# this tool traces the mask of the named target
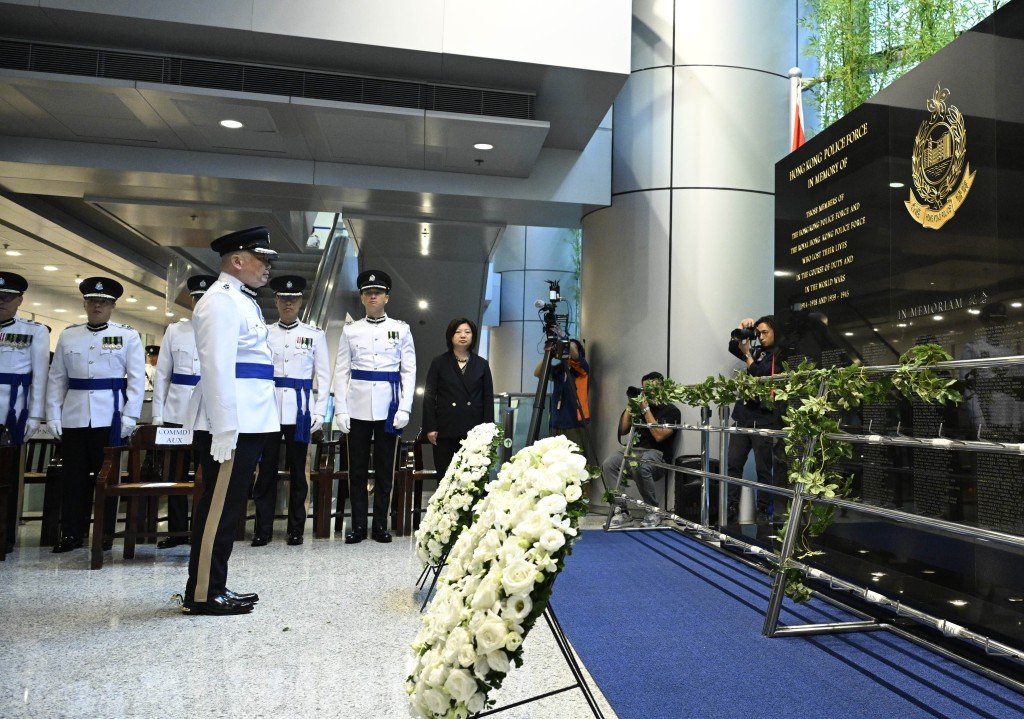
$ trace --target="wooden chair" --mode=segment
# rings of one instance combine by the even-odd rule
[[[199,495],[202,491],[201,469],[197,469],[193,480],[189,475],[190,457],[193,445],[167,443],[165,437],[168,432],[179,432],[142,424],[133,434],[127,446],[105,448],[103,464],[96,481],[93,528],[91,540],[91,569],[102,568],[103,556],[102,544],[105,538],[103,529],[106,497],[123,497],[127,500],[126,523],[124,534],[124,559],[134,558],[141,504],[145,498],[175,495]],[[158,451],[162,457],[162,471],[157,481],[146,481],[142,468],[145,454]],[[122,482],[121,464],[124,454],[128,453],[126,481]],[[169,536],[172,532],[159,532],[160,535]],[[163,437],[158,430],[164,429]]]
[[[395,530],[398,535],[412,534],[418,527],[423,513],[422,498],[424,481],[439,479],[435,470],[425,468],[423,456],[424,445],[430,445],[429,441],[421,430],[413,441],[403,444],[400,460],[405,462],[402,470],[395,473],[395,491],[397,507],[393,507],[395,519]]]
[[[39,546],[54,546],[59,538],[60,502],[60,486],[62,472],[61,445],[57,439],[32,439],[26,443],[26,451],[24,481],[25,485],[36,484],[44,484],[44,494]]]
[[[316,443],[313,462],[310,473],[310,484],[313,497],[313,538],[329,538],[332,532],[331,523],[332,516],[336,518],[339,524],[343,524],[345,502],[348,497],[348,481],[347,440],[344,435],[338,439]],[[331,508],[335,480],[339,481],[336,510],[332,513]]]

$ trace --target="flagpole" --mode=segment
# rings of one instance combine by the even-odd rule
[[[791,143],[790,151],[795,150],[804,143],[804,121],[802,109],[802,72],[799,67],[792,67],[788,72],[790,84],[790,112],[789,131]]]

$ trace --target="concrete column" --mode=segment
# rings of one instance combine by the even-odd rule
[[[625,403],[624,388],[654,369],[684,384],[701,380],[710,374],[728,373],[741,366],[726,352],[730,331],[743,316],[755,317],[773,311],[774,163],[788,153],[788,69],[797,63],[797,0],[724,0],[712,4],[703,0],[633,0],[632,76],[614,104],[613,205],[583,217],[583,335],[592,339],[594,363],[594,439],[602,457],[616,447],[614,426]],[[699,452],[699,437],[693,433],[678,444],[679,453]],[[698,422],[698,413],[684,411],[684,421]]]

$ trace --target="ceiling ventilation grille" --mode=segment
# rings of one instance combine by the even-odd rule
[[[159,56],[7,40],[0,40],[0,68],[47,73],[108,78],[261,94],[269,94],[328,100],[530,120],[535,119],[534,94],[470,88],[428,83],[410,82],[237,63],[209,61],[167,56]]]

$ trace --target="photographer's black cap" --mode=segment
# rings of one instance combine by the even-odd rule
[[[356,284],[360,292],[371,289],[379,289],[389,294],[392,286],[390,276],[383,272],[378,270],[365,270],[358,275]]]

